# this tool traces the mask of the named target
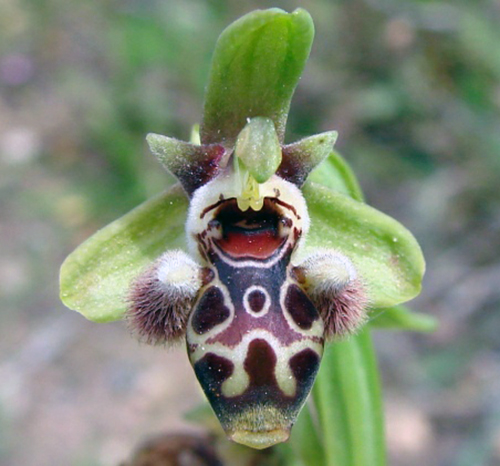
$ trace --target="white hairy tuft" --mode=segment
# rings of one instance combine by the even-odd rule
[[[156,275],[160,283],[164,285],[165,292],[181,296],[194,296],[197,292],[201,285],[200,271],[200,267],[192,258],[182,251],[176,250],[172,251],[168,251],[159,258],[156,268]]]
[[[304,259],[300,266],[306,277],[308,288],[317,292],[322,291],[335,293],[335,291],[339,291],[357,278],[357,272],[352,262],[346,256],[339,252],[331,249],[324,248],[320,248]]]
[[[325,338],[330,339],[347,335],[357,331],[366,320],[368,301],[363,284],[352,262],[344,255],[337,251],[329,249],[318,249],[304,260],[296,269],[298,276],[302,278],[303,284],[309,296],[320,313],[323,319],[325,327]]]
[[[202,275],[203,269],[185,253],[179,250],[166,252],[136,278],[131,285],[128,298],[129,306],[126,316],[129,327],[137,336],[140,340],[150,344],[172,343],[178,341],[184,336],[188,319],[193,303],[202,284]]]

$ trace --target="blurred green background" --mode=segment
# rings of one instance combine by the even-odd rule
[[[0,0],[0,464],[5,465],[117,465],[142,440],[157,433],[194,428],[182,420],[182,412],[202,400],[182,347],[169,352],[136,344],[122,324],[93,324],[64,308],[58,299],[57,272],[63,258],[87,236],[173,181],[147,151],[143,140],[148,131],[188,139],[192,123],[199,122],[211,52],[219,32],[232,21],[252,9],[278,6],[290,11],[299,6],[307,8],[316,23],[316,37],[311,57],[292,104],[286,141],[331,129],[340,131],[337,146],[357,172],[369,203],[403,222],[420,240],[429,264],[422,295],[410,305],[439,318],[441,328],[431,336],[381,331],[375,333],[385,389],[390,464],[396,466],[491,466],[500,464],[500,0],[423,1],[409,0],[298,1],[202,0]]]

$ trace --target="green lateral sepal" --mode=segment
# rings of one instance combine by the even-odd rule
[[[180,186],[176,185],[165,192],[145,202],[128,213],[97,232],[82,244],[66,258],[61,268],[60,277],[60,287],[61,299],[66,306],[81,313],[88,319],[97,322],[107,322],[121,319],[127,308],[126,300],[130,282],[148,265],[168,249],[187,249],[184,228],[188,204],[187,198]]]
[[[425,264],[421,249],[412,234],[396,220],[369,206],[332,190],[312,182],[306,182],[303,191],[308,207],[311,220],[311,226],[306,242],[305,253],[319,247],[335,249],[343,253],[353,262],[365,285],[371,307],[389,307],[406,301],[416,296],[420,291]]]

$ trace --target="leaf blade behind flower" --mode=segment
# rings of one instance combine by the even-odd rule
[[[377,366],[369,329],[365,327],[356,335],[351,336],[348,340],[333,343],[326,347],[322,363],[313,391],[313,396],[317,409],[322,430],[323,443],[325,448],[326,466],[385,466],[385,448],[383,422],[383,412]]]
[[[438,325],[437,319],[430,315],[413,311],[403,305],[398,305],[389,308],[379,309],[374,309],[371,314],[369,323],[371,327],[376,329],[403,330],[428,333],[435,331]]]

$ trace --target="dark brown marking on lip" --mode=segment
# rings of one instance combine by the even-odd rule
[[[215,275],[214,271],[211,268],[207,267],[203,267],[201,271],[201,276],[202,286],[206,286],[207,285],[214,279]]]
[[[224,297],[220,289],[214,286],[210,286],[203,294],[197,304],[193,314],[192,323],[193,330],[200,335],[207,332],[216,326],[224,322],[230,315],[230,311],[224,303]]]
[[[199,235],[198,234],[198,238],[199,240],[197,244],[197,249],[199,253],[202,258],[208,261],[208,257],[204,247],[202,245],[202,241],[203,241]]]
[[[215,394],[220,392],[220,387],[224,381],[230,377],[234,369],[234,364],[229,360],[223,357],[210,352],[209,352],[194,364],[194,369],[198,379],[205,391]]]
[[[249,293],[247,300],[248,298],[248,303],[250,308],[252,312],[257,313],[261,312],[263,309],[266,303],[266,295],[260,290],[254,290]]]
[[[304,330],[309,330],[312,326],[315,320],[319,319],[319,314],[311,301],[302,289],[296,285],[292,284],[288,288],[285,299],[285,307],[297,325]]]
[[[244,370],[248,373],[250,380],[250,385],[251,389],[259,387],[272,387],[277,386],[275,374],[275,369],[277,358],[273,349],[265,339],[255,339],[249,344],[246,358],[244,362]]]
[[[203,218],[207,213],[216,208],[222,204],[230,200],[231,199],[222,199],[224,198],[220,199],[215,203],[207,207],[202,211],[200,215],[200,219],[204,219]]]
[[[309,348],[306,348],[293,356],[289,362],[290,367],[294,376],[298,383],[303,384],[308,384],[312,382],[319,367],[320,359],[316,352]]]
[[[286,208],[294,213],[295,217],[299,220],[301,219],[301,216],[298,214],[296,208],[291,205],[277,198],[265,198],[281,206]]]

